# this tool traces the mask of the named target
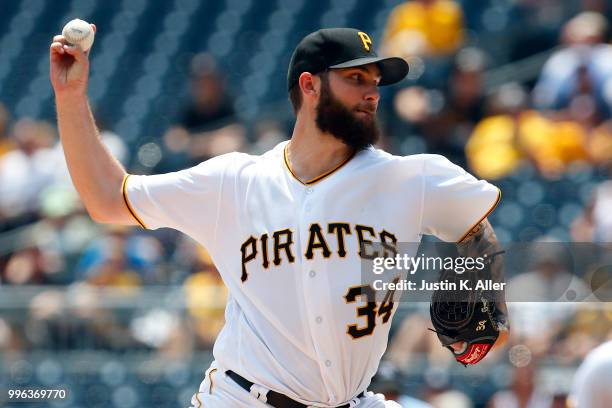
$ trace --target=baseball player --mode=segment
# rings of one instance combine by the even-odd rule
[[[568,407],[573,408],[607,408],[612,407],[612,383],[611,379],[612,367],[612,341],[608,341],[595,348],[588,354],[576,373],[571,394],[568,400]]]
[[[214,360],[191,403],[195,407],[395,407],[400,405],[366,390],[385,350],[397,299],[392,291],[377,300],[373,288],[361,281],[360,261],[382,256],[373,243],[378,242],[391,249],[400,242],[419,242],[423,234],[432,234],[446,241],[459,242],[465,255],[491,252],[498,246],[492,229],[486,218],[500,199],[499,189],[484,181],[480,181],[437,154],[397,157],[372,147],[379,134],[376,115],[380,87],[403,80],[409,69],[403,58],[378,58],[370,35],[352,28],[322,29],[305,37],[296,47],[288,69],[287,88],[297,118],[291,139],[260,156],[236,153],[219,156],[177,173],[147,176],[129,175],[101,144],[87,101],[88,55],[66,44],[63,36],[55,36],[50,47],[51,79],[55,92],[59,130],[72,179],[91,217],[98,222],[137,225],[150,230],[168,226],[188,234],[208,249],[229,290],[225,325],[214,346]],[[435,326],[442,341],[463,364],[474,364],[487,354],[479,338],[443,328]],[[488,321],[477,321],[480,332]]]

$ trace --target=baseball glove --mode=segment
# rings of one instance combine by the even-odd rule
[[[495,295],[489,291],[475,289],[477,280],[490,279],[488,268],[494,256],[499,254],[493,254],[482,271],[469,271],[459,275],[454,271],[442,271],[440,281],[454,282],[459,289],[460,287],[459,280],[469,280],[470,290],[437,290],[433,292],[430,308],[431,320],[437,335],[443,346],[451,350],[456,360],[465,366],[478,363],[486,356],[499,337],[501,331],[507,327],[506,315],[498,307],[495,299],[499,297],[499,293]],[[460,350],[456,350],[450,345],[461,342],[465,342]]]

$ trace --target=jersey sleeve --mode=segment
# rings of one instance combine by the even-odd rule
[[[222,194],[223,185],[231,175],[230,165],[235,158],[235,154],[226,154],[206,161],[194,167],[180,171],[166,174],[144,176],[140,175],[127,175],[123,183],[123,196],[126,206],[136,221],[144,228],[153,230],[163,227],[176,229],[202,241],[209,243],[215,236],[220,210],[228,211],[230,207],[223,203]]]
[[[484,180],[479,180],[441,155],[425,155],[423,166],[423,212],[421,226],[421,233],[435,236],[447,242],[459,242],[464,239],[471,230],[491,213],[501,199],[501,192],[498,188]]]

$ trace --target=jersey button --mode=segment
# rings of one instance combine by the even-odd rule
[[[311,208],[311,206],[309,205],[307,205],[303,208],[305,208],[305,212],[308,213],[310,212]]]
[[[313,188],[310,187],[306,189],[306,194],[310,194],[314,191]]]
[[[322,323],[322,319],[323,320],[321,316],[317,316],[319,317],[316,317],[315,322],[319,324]]]
[[[316,276],[316,272],[313,270],[312,269],[309,273],[309,276],[312,278]]]
[[[325,364],[327,367],[331,367],[332,363],[330,360],[326,360],[325,363]]]

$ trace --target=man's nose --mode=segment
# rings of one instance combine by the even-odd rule
[[[380,98],[380,94],[378,86],[374,85],[369,87],[367,91],[364,95],[364,99],[368,101],[368,102],[372,102],[377,104]]]

